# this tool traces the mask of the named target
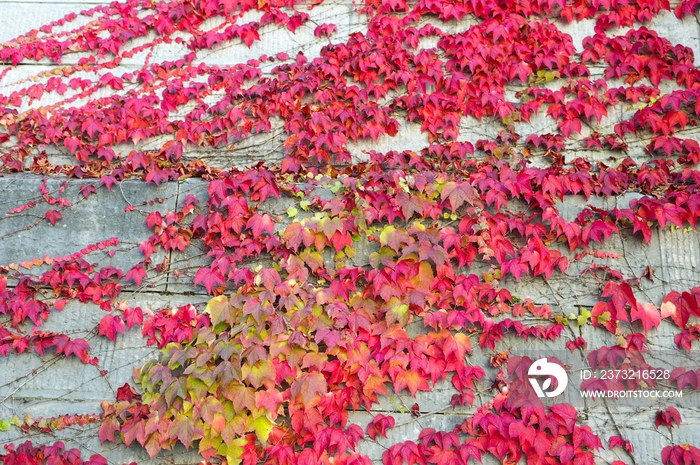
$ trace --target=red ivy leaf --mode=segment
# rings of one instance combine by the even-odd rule
[[[85,461],[83,465],[108,465],[108,463],[107,459],[102,456],[98,454],[92,454],[89,460]]]
[[[81,186],[79,190],[80,194],[82,194],[85,199],[88,199],[90,195],[96,193],[96,189],[94,185],[90,184],[85,184]]]
[[[321,38],[324,37],[329,37],[337,31],[337,26],[334,24],[321,24],[314,29],[314,36]]]
[[[386,438],[386,430],[390,428],[394,428],[395,424],[395,419],[391,416],[386,416],[380,413],[376,415],[372,421],[368,424],[367,429],[367,433],[372,440],[376,440],[377,435],[380,435]]]
[[[110,71],[100,78],[99,82],[104,85],[109,85],[112,89],[119,90],[123,89],[123,82],[121,78],[114,76]]]
[[[696,389],[700,386],[700,381],[698,378],[697,372],[693,370],[687,370],[683,367],[678,367],[671,371],[670,380],[669,380],[671,384],[675,384],[678,388],[678,389],[682,390],[689,385]]]
[[[201,268],[196,272],[194,280],[195,284],[202,284],[210,295],[216,287],[224,284],[224,280],[217,268],[215,269],[208,268],[204,267],[206,268]]]
[[[246,224],[246,227],[251,229],[255,237],[261,237],[265,231],[271,235],[274,231],[274,222],[271,216],[266,213],[262,215],[256,213],[249,218]]]
[[[89,351],[90,347],[86,340],[81,338],[73,340],[71,340],[67,337],[64,338],[56,337],[56,354],[64,353],[67,358],[71,355],[75,355],[77,357],[84,363],[92,363],[97,361],[89,359]]]
[[[81,126],[81,130],[86,133],[92,138],[96,132],[103,132],[103,126],[101,122],[97,119],[90,117],[86,117]]]
[[[658,430],[659,425],[667,426],[670,428],[674,428],[674,422],[676,427],[680,425],[682,421],[681,416],[679,412],[675,407],[669,407],[665,410],[661,410],[657,411],[655,419],[655,426]]]
[[[140,286],[143,280],[143,279],[147,277],[147,273],[144,266],[141,264],[135,266],[127,271],[125,277],[126,281],[132,281],[138,286]]]
[[[250,26],[244,26],[238,29],[238,34],[245,44],[250,48],[253,42],[257,40],[259,42],[260,38],[258,31],[254,28]]]
[[[631,311],[631,321],[641,320],[645,334],[652,328],[657,328],[659,325],[661,320],[661,316],[658,309],[653,304],[649,303],[641,304],[637,303],[633,305]]]
[[[700,316],[700,312],[696,301],[692,294],[685,292],[682,294],[676,291],[671,291],[664,299],[661,306],[661,318],[666,318],[670,316],[677,326],[683,329],[686,329],[690,315]]]
[[[154,229],[155,227],[159,227],[163,224],[163,219],[161,213],[157,211],[156,211],[149,213],[146,217],[146,222],[148,229]]]
[[[263,408],[272,413],[275,414],[283,400],[282,394],[278,390],[274,388],[268,388],[270,389],[263,390],[256,392],[255,397],[255,403],[257,408]]]
[[[693,342],[698,340],[697,333],[693,330],[685,329],[674,336],[674,341],[677,347],[685,349],[690,352]]]
[[[318,395],[327,393],[327,383],[322,373],[318,372],[314,372],[310,373],[304,373],[291,384],[291,393],[293,397],[299,396],[301,401],[305,404],[308,404]]]
[[[588,344],[586,340],[581,337],[577,337],[575,341],[569,341],[565,344],[567,349],[568,349],[572,352],[578,348],[579,348],[583,347],[584,349],[588,347]]]
[[[611,450],[616,447],[620,447],[629,453],[632,453],[634,450],[634,448],[630,441],[626,440],[619,436],[613,436],[609,438],[609,446]]]
[[[580,133],[581,129],[582,129],[582,125],[581,121],[577,118],[568,118],[563,120],[563,121],[559,123],[559,127],[562,132],[564,136],[569,137],[572,132]]]
[[[108,441],[114,442],[114,433],[120,430],[120,424],[116,417],[111,416],[104,419],[99,429],[98,434],[101,443]]]
[[[122,320],[119,316],[105,315],[100,322],[98,328],[98,335],[107,336],[111,341],[115,341],[117,332],[124,334],[125,330],[124,322]]]
[[[414,398],[418,390],[428,390],[429,388],[426,378],[422,377],[417,371],[400,371],[396,376],[394,383],[394,389],[396,393],[403,389],[406,387]]]
[[[135,326],[143,324],[143,310],[139,307],[131,308],[133,307],[129,307],[124,310],[124,319],[126,323],[127,328],[130,329]]]
[[[117,393],[116,398],[117,401],[122,401],[131,402],[135,399],[140,401],[141,397],[136,391],[129,383],[126,383],[117,389]]]
[[[665,465],[681,465],[700,464],[700,450],[696,447],[686,444],[680,444],[682,445],[666,446],[662,451],[662,463]]]
[[[61,220],[62,216],[60,212],[56,210],[47,210],[45,214],[45,219],[51,223],[53,225],[55,225],[57,221]]]

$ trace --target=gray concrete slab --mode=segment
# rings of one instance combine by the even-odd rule
[[[0,177],[0,236],[3,246],[0,256],[0,264],[9,265],[47,256],[52,258],[69,256],[90,246],[115,238],[119,241],[116,246],[94,252],[84,257],[91,263],[97,263],[96,269],[106,266],[113,266],[126,272],[145,258],[138,246],[151,235],[145,223],[145,215],[152,211],[166,212],[174,209],[178,186],[174,183],[155,186],[138,181],[128,181],[112,186],[111,190],[99,186],[98,180],[69,180],[63,193],[58,193],[65,180],[54,178],[47,179],[46,187],[50,195],[70,203],[70,207],[62,208],[60,203],[51,205],[43,198],[39,189],[42,184],[42,178],[31,176]],[[58,210],[62,217],[53,224],[44,218],[48,210]],[[97,192],[85,199],[80,190],[85,186],[93,186]],[[16,213],[7,213],[30,203],[35,202],[35,206]],[[163,286],[165,282],[154,274],[150,284]],[[161,262],[165,254],[157,253],[151,257],[154,264]],[[32,268],[31,272],[36,274],[46,270],[48,266]],[[124,211],[129,206],[134,206],[134,211]]]

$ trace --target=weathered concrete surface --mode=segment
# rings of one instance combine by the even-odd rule
[[[110,190],[100,186],[98,180],[71,180],[63,192],[59,192],[65,180],[48,177],[46,184],[49,194],[56,198],[62,197],[70,203],[69,207],[61,208],[60,204],[51,205],[44,200],[39,189],[42,184],[42,177],[19,175],[0,179],[0,236],[2,243],[0,258],[3,264],[18,263],[35,258],[67,256],[81,250],[90,244],[96,244],[115,237],[119,240],[119,245],[115,247],[116,253],[111,257],[105,253],[95,258],[99,266],[112,266],[127,270],[145,258],[137,248],[150,234],[144,222],[145,215],[149,212],[158,210],[164,213],[175,209],[178,187],[176,183],[152,186],[136,181],[125,182],[112,186]],[[53,225],[44,218],[47,210],[58,210],[63,218]],[[94,187],[100,193],[90,195],[86,200],[80,189],[87,185]],[[31,202],[37,205],[17,213],[7,213]],[[154,263],[164,257],[153,256]],[[135,211],[125,211],[131,206],[135,207]]]

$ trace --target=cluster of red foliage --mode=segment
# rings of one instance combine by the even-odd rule
[[[98,454],[93,454],[89,460],[82,460],[80,451],[76,449],[72,449],[66,450],[64,444],[60,441],[48,446],[40,445],[35,447],[30,440],[16,447],[10,444],[5,446],[5,454],[2,455],[3,463],[7,465],[42,465],[50,463],[57,465],[107,465],[108,461]]]
[[[96,179],[108,189],[127,178],[158,184],[197,175],[209,184],[206,202],[189,194],[174,212],[148,212],[145,221],[152,234],[139,247],[145,258],[127,270],[93,266],[86,255],[118,244],[114,238],[65,257],[36,259],[0,268],[0,310],[10,324],[0,328],[0,353],[5,356],[32,348],[41,356],[48,350],[98,365],[86,340],[37,328],[70,300],[94,304],[106,312],[95,332],[113,341],[128,329],[140,327],[147,343],[161,348],[161,360],[148,362],[135,379],[139,391],[125,384],[114,403],[105,402],[100,439],[142,444],[152,456],[177,444],[196,445],[205,459],[250,464],[370,463],[356,448],[363,436],[375,441],[396,425],[394,418],[378,413],[364,430],[347,419],[349,410],[372,409],[382,396],[406,390],[413,396],[448,378],[454,389],[452,407],[474,405],[477,395],[493,390],[491,398],[451,431],[422,430],[418,440],[395,443],[382,454],[385,465],[465,463],[489,454],[504,462],[591,464],[603,442],[568,403],[545,408],[509,394],[510,379],[526,372],[526,359],[503,352],[491,358],[496,380],[469,361],[474,339],[484,352],[522,337],[558,341],[573,351],[587,348],[586,339],[561,340],[569,320],[548,307],[513,295],[503,283],[550,278],[587,257],[615,258],[595,248],[621,234],[647,243],[665,227],[696,227],[700,209],[700,144],[681,135],[700,120],[700,72],[688,47],[676,45],[641,24],[672,8],[666,0],[416,0],[368,0],[357,6],[368,30],[324,47],[315,59],[283,52],[228,66],[206,64],[205,54],[240,41],[251,49],[275,26],[293,32],[312,23],[310,14],[292,0],[131,0],[84,10],[88,24],[70,29],[76,13],[0,46],[1,81],[12,81],[14,70],[31,61],[50,65],[0,98],[0,169]],[[700,290],[670,292],[661,303],[640,301],[634,292],[654,271],[637,278],[593,262],[583,272],[603,276],[598,304],[573,320],[618,335],[618,346],[596,348],[587,356],[590,367],[652,369],[640,354],[649,349],[646,336],[667,319],[680,329],[674,342],[689,352],[700,334]],[[116,302],[124,285],[141,283],[169,266],[151,262],[156,252],[183,252],[199,246],[211,261],[186,274],[214,297],[202,314],[192,305],[154,312]],[[227,149],[280,123],[284,131],[283,162],[224,171],[187,158],[188,150]],[[429,142],[422,151],[369,152],[367,161],[353,160],[348,143],[394,136],[408,122],[419,123]],[[86,461],[57,445],[6,447],[5,463],[103,463],[97,455]],[[41,185],[41,199],[10,210],[9,215],[24,214],[44,203],[49,207],[36,221],[56,225],[73,202]],[[468,117],[491,122],[501,130],[493,140],[463,141],[460,124]],[[696,447],[673,444],[660,454],[664,464],[700,463]],[[591,19],[596,27],[578,51],[560,23]],[[678,368],[669,373],[671,386],[700,388],[699,370]],[[577,195],[591,202],[572,219],[559,209],[562,202]],[[680,426],[680,413],[671,406],[655,416],[656,426]],[[608,210],[594,206],[595,200],[633,193],[638,197]],[[575,155],[575,150],[614,153],[620,163],[606,163]],[[519,135],[536,118],[551,124],[547,133]],[[678,18],[694,14],[698,1],[684,0],[673,9]],[[150,62],[166,46],[182,50],[180,59]],[[615,435],[607,443],[632,457],[634,445]],[[315,24],[314,36],[332,38],[339,28],[333,24]],[[290,203],[286,217],[269,212],[268,205],[279,198]],[[629,114],[604,134],[613,113],[626,108]],[[122,72],[128,60],[143,60],[136,70]],[[97,190],[86,183],[80,191],[85,201]],[[51,267],[38,274],[21,273],[20,268]],[[657,386],[653,383],[623,385],[635,389]],[[598,381],[588,389],[618,387]],[[630,28],[625,34],[609,34],[617,27]]]

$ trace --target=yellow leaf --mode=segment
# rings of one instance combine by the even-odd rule
[[[272,429],[273,423],[264,415],[254,420],[251,425],[254,430],[259,441],[264,444],[267,440]]]
[[[211,321],[214,326],[220,322],[225,320],[228,312],[229,305],[228,298],[224,295],[222,295],[217,297],[210,299],[205,308],[204,312],[210,315]]]
[[[380,244],[383,246],[387,245],[391,235],[395,230],[394,226],[389,225],[384,228],[380,234]]]
[[[234,439],[228,447],[228,451],[226,454],[226,458],[229,465],[240,465],[241,461],[241,457],[244,451],[244,447],[247,445],[248,441],[245,437]]]
[[[276,373],[274,366],[269,360],[259,360],[255,365],[251,366],[247,364],[242,364],[242,377],[248,381],[257,390],[264,382],[274,382]]]
[[[387,323],[390,324],[397,322],[402,326],[406,326],[409,321],[409,308],[408,304],[402,302],[398,299],[396,297],[392,297],[389,302],[387,302],[388,309],[386,313]]]

